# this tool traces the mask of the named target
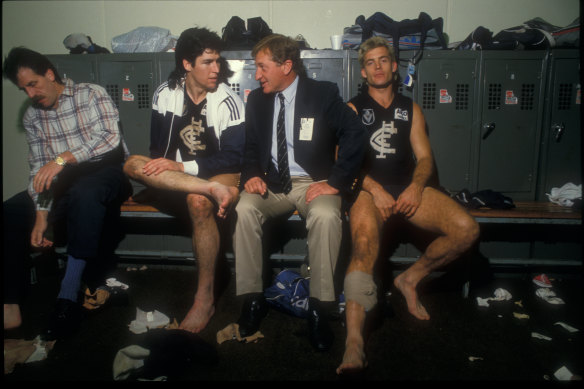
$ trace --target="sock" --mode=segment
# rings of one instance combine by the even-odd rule
[[[86,265],[86,260],[74,258],[69,254],[67,262],[66,272],[61,284],[61,289],[57,298],[67,299],[76,302],[78,301],[78,293],[81,286],[82,275]]]

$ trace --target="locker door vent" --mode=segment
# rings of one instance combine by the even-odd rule
[[[468,110],[469,106],[469,84],[456,84],[455,107],[456,110]]]
[[[488,100],[487,109],[492,110],[496,110],[500,108],[501,104],[501,84],[489,84],[488,91]]]
[[[138,109],[149,109],[150,107],[149,85],[150,84],[138,84],[138,94],[137,98],[138,102]]]
[[[535,84],[523,84],[521,89],[520,110],[533,110],[534,106],[535,96]]]
[[[240,84],[238,83],[230,83],[229,85],[232,90],[236,93],[239,93],[240,91]]]
[[[436,84],[434,83],[424,83],[423,85],[422,100],[422,108],[427,109],[434,109],[435,107],[436,93]]]
[[[568,110],[571,108],[572,88],[572,84],[560,84],[559,87],[559,93],[557,101],[558,102],[557,109],[560,110]]]
[[[119,108],[119,89],[117,84],[107,84],[105,88],[107,93],[109,94],[113,101],[116,107]]]

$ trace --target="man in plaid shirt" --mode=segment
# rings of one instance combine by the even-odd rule
[[[46,340],[62,338],[69,334],[79,325],[82,315],[79,297],[83,282],[91,289],[103,284],[106,268],[110,265],[119,235],[115,228],[118,224],[121,203],[131,194],[131,185],[121,169],[128,152],[118,126],[118,112],[113,102],[104,89],[97,85],[61,80],[55,68],[45,56],[24,48],[13,48],[5,60],[3,75],[25,92],[32,101],[23,118],[29,150],[30,176],[28,191],[18,194],[4,203],[5,329],[17,327],[21,324],[20,306],[23,288],[26,283],[25,260],[32,247],[41,249],[52,246],[54,241],[61,243],[61,234],[67,247],[67,265],[55,308],[44,336]]]

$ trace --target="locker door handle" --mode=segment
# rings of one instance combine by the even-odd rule
[[[556,124],[552,125],[552,132],[554,136],[556,142],[559,142],[564,132],[565,127],[563,123],[559,123],[561,124]]]
[[[483,127],[485,130],[485,131],[482,137],[483,140],[487,138],[495,129],[496,126],[495,123],[486,123],[488,124],[484,124]]]

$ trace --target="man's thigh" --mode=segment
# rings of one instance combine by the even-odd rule
[[[76,210],[89,211],[94,208],[99,208],[103,204],[106,208],[113,207],[119,207],[124,200],[128,198],[131,193],[131,187],[128,179],[123,172],[121,166],[113,165],[109,165],[94,170],[90,169],[77,172],[66,180],[58,181],[57,182],[53,207],[51,213],[57,217],[63,213],[67,213],[70,207],[77,207]]]
[[[294,204],[300,215],[307,220],[313,217],[336,215],[340,218],[340,211],[342,200],[340,195],[320,195],[313,199],[310,203],[306,204],[306,193],[310,186],[316,182],[308,177],[293,177],[293,189],[287,196]]]
[[[420,206],[412,217],[408,219],[414,226],[434,233],[445,234],[453,227],[455,221],[462,218],[472,218],[462,206],[445,194],[436,189],[430,187],[426,187],[423,192],[422,199]]]
[[[239,215],[242,212],[258,212],[262,214],[263,221],[273,218],[281,216],[288,213],[292,213],[295,209],[295,205],[283,194],[276,194],[269,190],[268,190],[266,195],[262,196],[258,194],[251,194],[245,191],[241,193],[235,209]]]
[[[359,235],[368,235],[373,234],[370,238],[378,238],[379,233],[383,225],[382,217],[379,211],[375,205],[371,194],[362,190],[349,210],[349,221],[352,237],[354,238]]]

